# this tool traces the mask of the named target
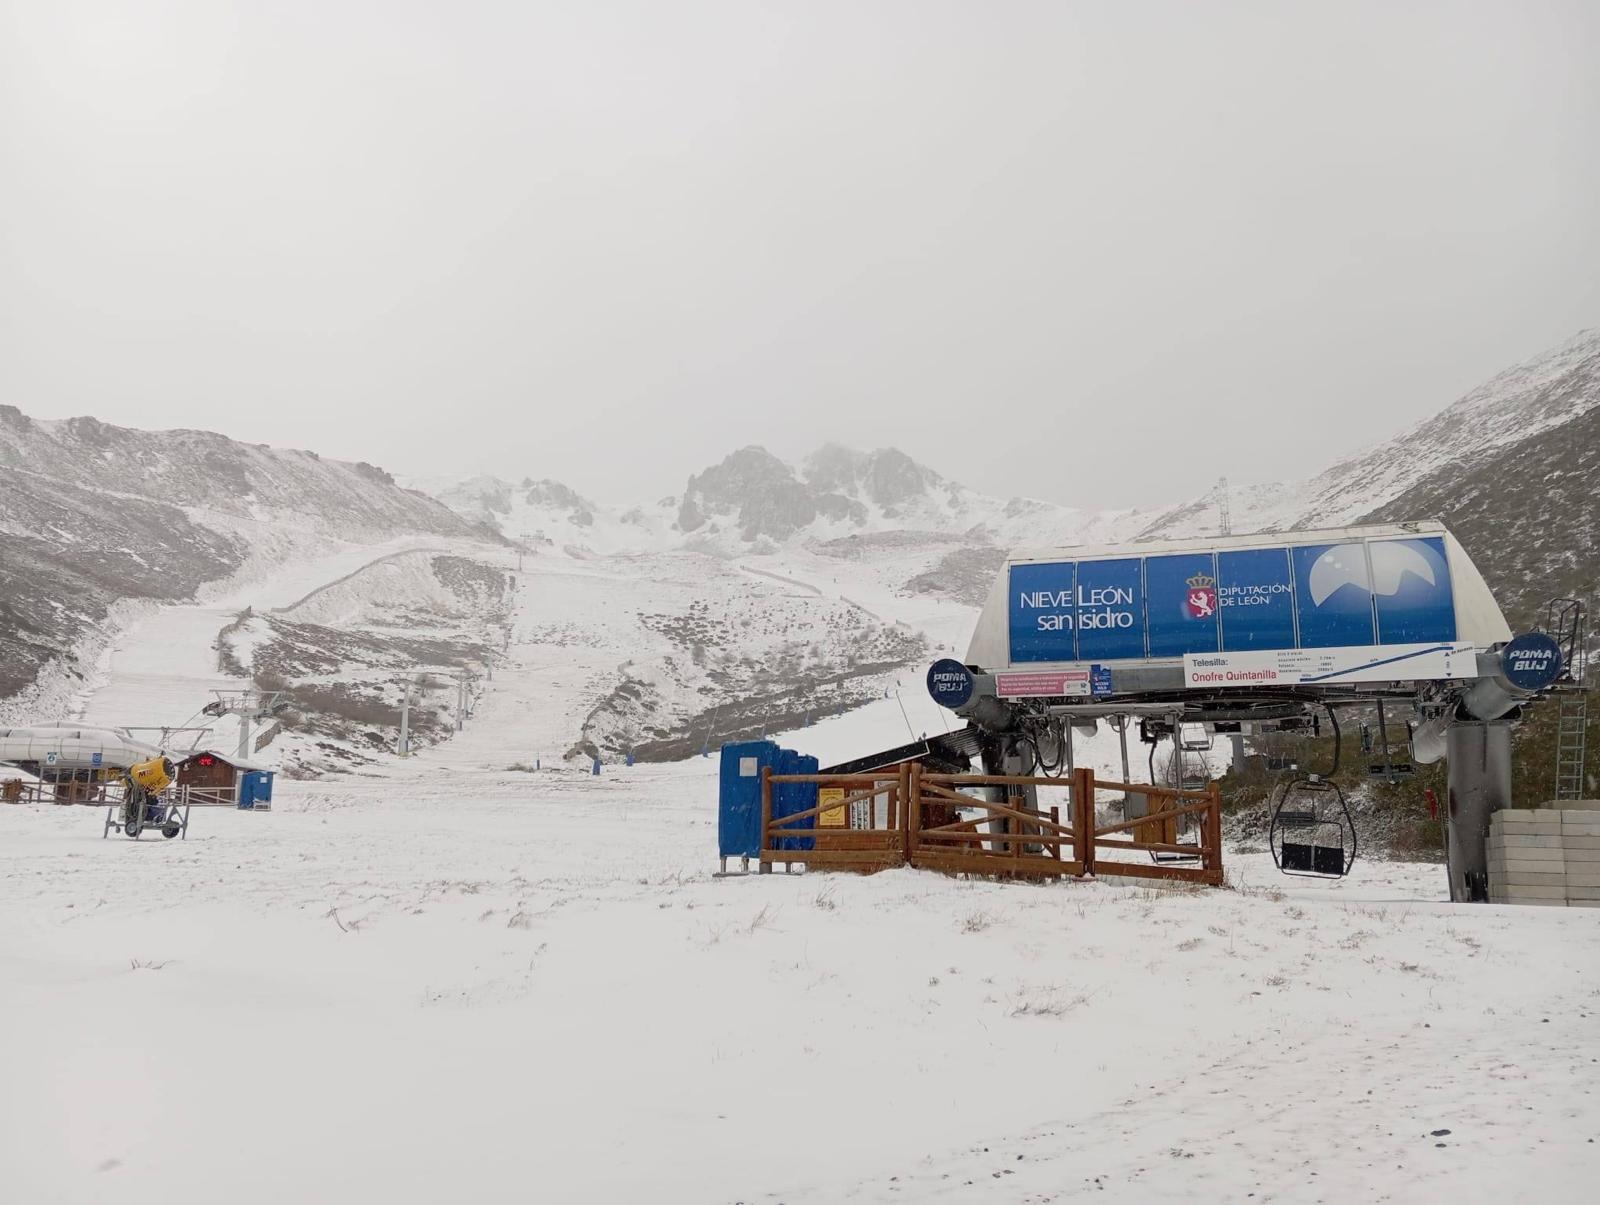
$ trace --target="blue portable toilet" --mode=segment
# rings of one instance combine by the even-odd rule
[[[807,811],[817,806],[818,786],[814,783],[777,783],[773,789],[773,814],[775,819]],[[780,751],[775,773],[786,775],[802,775],[815,774],[820,766],[817,757],[803,755],[793,750],[784,749]],[[798,851],[815,849],[815,840],[812,836],[782,838],[780,848]],[[816,817],[812,816],[794,831],[816,828]]]
[[[271,806],[273,781],[275,772],[270,770],[250,770],[241,773],[238,792],[238,808],[242,810],[269,810]]]
[[[777,766],[780,750],[773,741],[748,741],[725,744],[721,748],[718,831],[719,857],[735,857],[757,857],[761,847],[761,794],[762,770]]]

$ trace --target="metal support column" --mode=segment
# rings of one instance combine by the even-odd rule
[[[1488,899],[1487,844],[1491,815],[1512,805],[1511,723],[1504,720],[1453,723],[1447,730],[1448,783],[1447,828],[1447,860],[1451,900],[1457,902],[1482,902]]]
[[[409,709],[411,701],[412,680],[407,677],[402,703],[397,754],[403,757],[409,755]]]

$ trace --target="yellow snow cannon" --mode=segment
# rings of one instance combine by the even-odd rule
[[[158,794],[169,786],[175,778],[175,768],[173,762],[163,755],[135,763],[128,768],[127,775],[133,784],[151,794]]]
[[[173,762],[163,755],[130,764],[125,771],[126,783],[121,818],[121,827],[125,836],[137,838],[146,826],[156,827],[169,839],[180,834],[186,826],[186,816],[181,819],[176,815],[176,809],[160,803],[160,794],[174,781],[176,772]]]

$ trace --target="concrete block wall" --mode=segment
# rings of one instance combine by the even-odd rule
[[[1547,906],[1600,907],[1600,800],[1556,802],[1536,810],[1508,809],[1492,814],[1488,854],[1490,902]]]

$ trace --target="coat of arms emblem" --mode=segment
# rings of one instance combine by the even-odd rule
[[[1186,613],[1192,618],[1202,619],[1213,618],[1216,613],[1217,601],[1216,580],[1213,576],[1199,573],[1186,579],[1188,590],[1185,602]]]

